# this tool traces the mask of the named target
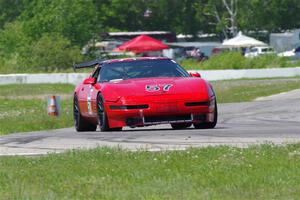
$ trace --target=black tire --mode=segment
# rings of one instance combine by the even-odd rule
[[[175,123],[171,124],[171,127],[174,129],[184,129],[189,127],[193,124],[189,123]]]
[[[211,129],[215,127],[217,123],[218,114],[217,103],[215,100],[215,106],[214,117],[214,121],[212,122],[196,123],[193,124],[196,129]]]
[[[97,127],[98,126],[87,122],[82,116],[80,112],[78,100],[77,96],[74,96],[73,104],[73,108],[74,124],[75,128],[77,132],[90,131],[96,131]]]
[[[101,132],[110,131],[121,131],[122,129],[122,127],[113,128],[109,128],[108,118],[106,113],[104,103],[103,96],[100,94],[98,94],[97,101],[97,110],[98,124]]]

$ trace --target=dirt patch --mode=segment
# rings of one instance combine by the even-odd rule
[[[0,96],[0,99],[7,99],[11,100],[18,99],[23,99],[27,100],[36,99],[44,100],[48,98],[48,97],[52,95],[47,94],[43,94],[41,95],[29,95],[13,96]],[[68,99],[72,98],[73,95],[71,94],[56,94],[56,96],[60,96],[62,100],[63,99]]]

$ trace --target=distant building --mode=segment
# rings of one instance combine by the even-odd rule
[[[270,46],[271,46],[278,52],[282,52],[286,51],[291,50],[299,46],[300,46],[300,29],[296,29],[294,30],[289,32],[281,33],[271,33],[270,36]]]
[[[101,33],[101,36],[103,40],[109,40],[126,41],[130,40],[138,36],[143,35],[147,35],[154,38],[164,42],[175,42],[177,41],[176,34],[172,32],[166,31],[137,31],[133,32],[109,32]]]
[[[177,35],[177,41],[180,42],[217,42],[221,41],[221,37],[220,39],[219,35],[215,34],[206,34],[200,33],[194,36],[189,34],[187,35],[181,34]]]

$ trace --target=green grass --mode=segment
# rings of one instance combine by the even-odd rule
[[[70,94],[74,91],[75,87],[74,85],[66,84],[12,84],[10,85],[0,85],[0,97],[17,96],[40,95],[47,94],[45,95],[56,94]]]
[[[0,86],[0,135],[9,133],[20,132],[24,132],[40,130],[60,128],[65,127],[69,127],[73,125],[72,111],[72,94],[74,89],[74,85],[60,84],[32,84],[30,85],[6,85]],[[57,118],[47,116],[47,96],[56,94],[62,95],[61,104],[61,115]]]
[[[242,102],[255,100],[258,97],[267,96],[300,88],[300,77],[295,78],[277,79],[259,79],[253,80],[249,79],[241,80],[237,80],[215,81],[211,82],[215,90],[217,97],[219,103]]]
[[[274,55],[266,55],[253,58],[247,58],[243,56],[237,52],[227,52],[214,56],[203,62],[199,62],[193,59],[189,59],[181,61],[180,63],[185,69],[190,70],[200,70],[223,69],[247,69],[268,68],[276,68],[291,67],[295,67],[300,66],[300,61],[291,62],[289,59],[281,57]]]
[[[190,149],[186,151],[152,152],[143,151],[133,152],[123,151],[116,149],[101,148],[87,151],[80,151],[76,150],[57,155],[53,154],[45,157],[0,157],[0,198],[5,199],[128,199],[132,200],[137,199],[222,199],[298,199],[300,195],[300,144],[283,146],[263,145],[242,149],[222,146],[197,149]]]
[[[24,132],[69,127],[73,126],[72,95],[74,87],[73,85],[56,84],[35,84],[31,85],[10,85],[0,86],[0,135],[19,132]],[[237,102],[250,101],[261,96],[266,96],[299,88],[300,88],[300,77],[295,78],[273,79],[243,80],[217,81],[211,83],[215,89],[217,97],[219,103]],[[58,94],[62,96],[61,105],[62,111],[61,116],[57,118],[49,117],[47,114],[47,102],[46,97],[53,94]]]
[[[47,113],[47,100],[37,100],[33,99],[27,100],[22,99],[14,100],[0,100],[0,135],[3,134],[20,132],[24,132],[42,130],[46,130],[67,127],[71,127],[73,124],[73,120],[72,99],[65,100],[64,98],[61,102],[61,115],[58,117],[49,117]]]

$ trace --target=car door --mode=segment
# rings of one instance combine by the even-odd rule
[[[87,104],[86,102],[87,108],[87,116],[92,117],[97,117],[97,96],[101,87],[100,83],[97,82],[98,78],[101,67],[99,65],[93,74],[92,77],[96,80],[95,84],[90,84],[87,93]]]
[[[83,116],[87,116],[89,111],[89,104],[88,106],[89,102],[89,96],[91,85],[89,84],[82,84],[82,85],[79,91],[79,95],[78,95],[80,111]]]
[[[93,109],[92,104],[92,99],[94,88],[95,82],[91,83],[87,82],[85,81],[87,80],[91,78],[97,79],[97,73],[98,69],[95,69],[91,76],[87,79],[85,80],[81,87],[79,91],[80,95],[78,95],[79,97],[79,102],[80,110],[82,115],[88,117],[93,116],[93,113],[95,109]]]

